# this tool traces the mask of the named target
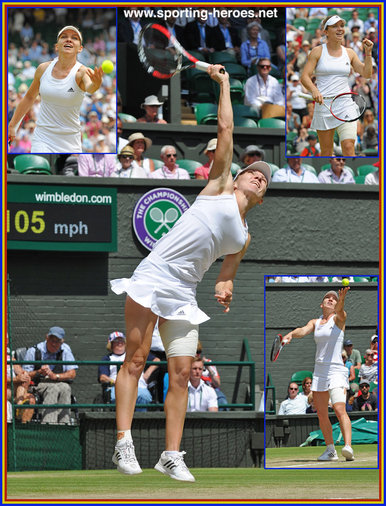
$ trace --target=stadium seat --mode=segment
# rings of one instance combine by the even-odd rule
[[[248,118],[252,119],[256,122],[259,118],[259,115],[256,109],[253,108],[249,106],[241,104],[234,104],[232,105],[234,116],[235,118],[240,117]]]
[[[214,53],[210,54],[209,58],[211,63],[213,64],[238,63],[237,60],[236,56],[229,53],[225,51],[215,51]]]
[[[291,382],[296,382],[299,386],[301,385],[304,378],[308,377],[312,378],[313,377],[313,373],[311,371],[305,370],[300,370],[302,371],[298,371],[292,374],[291,378]]]
[[[317,171],[316,170],[312,165],[305,163],[303,163],[302,161],[301,166],[304,167],[311,172],[316,175],[317,175]]]
[[[354,176],[355,183],[358,184],[364,184],[365,182],[365,177],[367,176],[361,175],[357,175],[359,176]]]
[[[191,178],[191,179],[195,179],[194,173],[197,168],[203,165],[201,163],[194,160],[186,159],[180,159],[175,162],[179,165],[178,166],[188,171]]]
[[[155,170],[159,169],[160,167],[161,169],[164,164],[164,162],[160,160],[156,159],[152,159],[154,164]]]
[[[261,128],[267,128],[284,129],[286,125],[285,121],[277,118],[263,118],[258,121],[258,127]]]
[[[120,118],[123,123],[131,123],[136,122],[136,118],[133,116],[129,114],[123,113],[118,113],[119,118]]]
[[[378,388],[378,384],[374,382],[370,382],[370,387],[369,391],[372,392],[374,392],[372,391]]]
[[[217,106],[212,103],[199,103],[194,106],[194,110],[197,122],[197,124],[208,124],[217,125]]]
[[[299,29],[300,26],[303,26],[305,29],[307,25],[307,20],[303,18],[296,18],[294,19],[293,19],[291,24],[295,27]]]
[[[297,138],[298,134],[297,132],[289,132],[286,134],[286,138],[287,142],[289,141],[293,141]]]
[[[189,77],[187,80],[187,84],[189,91],[192,96],[192,101],[203,103],[208,102],[214,102],[215,96],[213,88],[212,81],[208,74],[197,69],[190,69],[189,73]]]
[[[370,148],[368,148],[361,151],[361,154],[369,156],[377,156],[379,153],[378,149]]]
[[[269,163],[267,162],[271,169],[271,175],[273,176],[277,170],[281,169],[276,165],[272,163]]]
[[[354,282],[369,282],[369,278],[368,277],[360,276],[354,276],[353,279],[354,277]]]
[[[243,104],[244,92],[244,87],[241,81],[237,79],[230,78],[230,92],[232,104]],[[213,88],[216,101],[217,103],[218,101],[220,89],[218,83],[212,81]]]
[[[372,165],[362,165],[357,168],[357,172],[359,176],[365,176],[370,173],[376,171],[376,167],[375,167]]]
[[[235,117],[234,120],[234,126],[238,127],[257,128],[257,124],[254,120],[250,118],[240,117]]]
[[[226,69],[226,70],[231,78],[234,78],[244,82],[247,78],[247,73],[246,69],[242,65],[233,63],[225,63],[224,65]]]
[[[42,156],[31,154],[23,154],[21,155],[17,155],[14,159],[14,168],[22,174],[32,174],[51,175],[52,171],[48,160]]]
[[[231,172],[233,176],[235,176],[238,170],[241,168],[237,163],[233,162],[232,161],[231,168]]]
[[[306,30],[309,32],[315,32],[316,29],[320,27],[321,23],[321,20],[316,18],[310,18],[307,23]]]

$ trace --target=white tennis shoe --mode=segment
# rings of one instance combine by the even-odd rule
[[[337,453],[335,449],[332,450],[326,449],[323,454],[318,457],[317,460],[320,461],[338,461],[339,459]]]
[[[158,462],[154,468],[158,471],[164,474],[168,475],[172,478],[176,480],[182,481],[195,482],[195,479],[185,464],[183,456],[187,453],[185,452],[180,452],[175,456],[170,456],[164,451],[161,456]]]
[[[354,455],[353,449],[349,445],[345,445],[342,449],[342,456],[345,457],[346,461],[351,461],[355,460]]]
[[[112,458],[112,462],[117,465],[117,469],[120,473],[125,474],[133,475],[141,473],[142,471],[136,458],[135,454],[135,450],[134,446],[132,442],[125,439],[117,442],[114,453]]]

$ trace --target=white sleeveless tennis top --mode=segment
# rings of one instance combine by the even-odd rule
[[[314,338],[316,345],[316,350],[315,363],[327,366],[344,366],[342,358],[342,351],[344,336],[344,332],[335,324],[335,316],[333,316],[322,326],[320,317],[316,322],[315,327]]]
[[[79,116],[80,112],[80,108],[85,94],[77,84],[75,79],[76,73],[82,64],[78,61],[71,70],[67,77],[63,79],[57,79],[52,76],[52,70],[59,59],[55,58],[46,69],[40,80],[40,86],[39,90],[41,98],[41,105],[37,122],[32,141],[32,145],[38,145],[41,150],[43,145],[47,147],[47,152],[70,153],[82,153],[80,120]]]
[[[342,46],[342,55],[339,57],[334,57],[329,54],[326,44],[323,44],[321,57],[319,59],[315,69],[316,81],[316,85],[323,97],[335,96],[339,94],[351,91],[348,83],[348,79],[351,69],[351,65],[349,56],[345,47]],[[317,130],[327,130],[344,124],[332,116],[329,112],[323,105],[315,103],[314,116],[310,127]],[[324,103],[329,107],[332,100],[324,100]]]

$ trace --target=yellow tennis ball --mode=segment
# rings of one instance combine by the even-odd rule
[[[114,69],[114,65],[112,61],[110,60],[104,60],[102,63],[102,68],[103,72],[107,74],[111,73]]]
[[[342,285],[344,286],[348,286],[349,284],[349,279],[345,278],[343,278],[342,281]]]

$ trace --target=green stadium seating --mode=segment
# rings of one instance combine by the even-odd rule
[[[32,174],[51,175],[52,172],[49,161],[45,158],[43,156],[31,154],[23,154],[17,155],[14,159],[14,169],[23,174]]]
[[[234,120],[234,126],[237,127],[257,128],[257,124],[254,120],[250,118],[240,117],[235,117]]]
[[[307,20],[303,18],[296,18],[292,20],[291,24],[295,27],[299,29],[300,26],[303,26],[305,29],[307,26]]]
[[[191,178],[191,179],[195,179],[194,173],[197,168],[203,165],[201,163],[194,160],[186,159],[180,159],[175,162],[180,166],[178,167],[180,167],[188,171]]]
[[[165,163],[161,160],[155,159],[154,158],[152,159],[154,164],[155,170],[159,169],[160,167],[161,169],[164,164]]]
[[[369,282],[369,278],[368,277],[360,276],[354,276],[353,279],[354,277],[354,282]]]
[[[305,163],[302,162],[301,165],[314,174],[317,175],[317,171],[316,170],[312,165]]]
[[[357,168],[357,172],[359,176],[365,176],[370,173],[376,171],[376,167],[375,167],[372,165],[362,165]]]
[[[231,168],[231,172],[233,176],[235,176],[238,170],[241,168],[237,163],[233,162],[232,161]]]
[[[367,176],[361,175],[357,175],[359,176],[354,176],[355,183],[358,184],[364,184],[365,182],[365,177]]]
[[[378,149],[370,148],[368,148],[361,151],[361,154],[368,156],[377,156],[379,153]]]
[[[225,51],[216,51],[210,55],[209,58],[211,63],[213,64],[238,63],[237,60],[236,56],[229,53]]]
[[[241,117],[253,119],[255,121],[259,120],[259,115],[256,109],[253,108],[249,106],[241,104],[233,104],[232,106],[235,119],[237,117]]]
[[[212,103],[199,103],[194,106],[194,110],[197,122],[197,124],[208,124],[217,125],[217,106]]]
[[[283,120],[276,118],[263,118],[258,121],[258,127],[261,128],[271,128],[284,129],[286,125],[284,120]]]
[[[301,385],[304,378],[308,377],[312,378],[313,377],[313,373],[311,371],[305,370],[301,370],[292,374],[291,378],[291,382],[296,382],[299,386]]]
[[[232,104],[243,104],[244,92],[244,87],[242,82],[238,79],[230,78],[230,90],[231,100]],[[217,103],[218,101],[220,89],[218,83],[214,81],[212,81],[213,88],[216,101]]]
[[[129,114],[124,113],[120,112],[122,113],[118,113],[119,118],[120,118],[123,123],[131,123],[136,122],[136,118],[133,116]]]
[[[247,78],[247,73],[246,69],[242,65],[228,62],[224,64],[226,70],[231,78],[237,79],[244,82]]]
[[[188,89],[192,96],[192,100],[198,102],[202,103],[209,102],[213,103],[215,100],[215,96],[213,88],[213,81],[206,72],[203,72],[197,69],[190,69],[188,76],[187,83]]]
[[[269,163],[267,162],[271,169],[271,175],[273,176],[277,170],[281,169],[276,165],[272,163]]]

